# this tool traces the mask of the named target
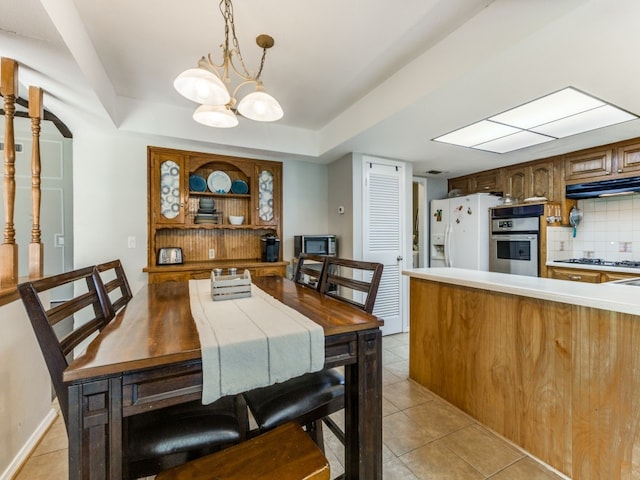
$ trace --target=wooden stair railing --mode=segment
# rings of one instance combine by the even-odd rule
[[[29,117],[31,118],[32,140],[32,157],[31,161],[32,181],[32,222],[31,241],[28,252],[28,268],[30,278],[37,278],[43,276],[44,252],[44,246],[41,240],[40,218],[41,208],[41,168],[40,145],[40,126],[43,115],[43,92],[41,88],[33,86],[29,86]]]
[[[0,287],[16,285],[18,280],[18,246],[15,241],[14,213],[15,201],[15,148],[14,125],[15,103],[18,92],[18,63],[14,60],[3,57],[0,64],[0,93],[4,99],[5,125],[3,194],[4,205],[5,223],[3,232],[4,240],[0,247]]]
[[[0,289],[18,285],[18,246],[16,242],[14,221],[16,188],[15,179],[15,164],[16,158],[14,120],[16,113],[15,107],[18,96],[18,63],[13,59],[2,57],[0,61],[0,94],[4,98],[3,111],[5,118],[3,197],[3,203],[5,218],[3,233],[3,241],[0,245]],[[44,111],[43,102],[43,92],[41,88],[29,86],[29,94],[28,115],[31,120],[32,140],[32,156],[31,160],[32,182],[31,196],[32,200],[32,218],[31,241],[28,247],[28,270],[30,278],[38,278],[43,275],[44,255],[44,248],[41,238],[40,220],[41,210],[41,185],[40,126]]]

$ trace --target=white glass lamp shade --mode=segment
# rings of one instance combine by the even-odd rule
[[[193,115],[194,120],[207,126],[221,128],[230,128],[238,125],[238,120],[235,114],[230,109],[225,106],[218,106],[202,105],[196,109]]]
[[[255,121],[261,121],[266,122],[277,121],[283,117],[283,109],[275,98],[263,91],[259,86],[256,91],[245,96],[238,105],[237,110],[245,117]]]
[[[208,105],[226,105],[230,100],[229,92],[224,84],[213,72],[200,68],[187,69],[175,79],[174,86],[179,93],[185,97],[197,103]]]

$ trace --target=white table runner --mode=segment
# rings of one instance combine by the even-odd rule
[[[203,403],[208,404],[223,396],[242,392],[279,382],[310,372],[321,370],[324,364],[324,332],[321,326],[251,284],[252,296],[233,300],[212,301],[210,280],[189,280],[191,310],[200,338],[203,367]]]

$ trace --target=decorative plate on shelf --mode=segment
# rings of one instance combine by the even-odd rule
[[[231,179],[225,172],[221,171],[214,171],[209,175],[207,180],[207,184],[211,192],[218,193],[229,193],[231,186]]]
[[[189,187],[191,191],[198,192],[205,192],[207,188],[207,182],[202,176],[193,174],[189,178]]]
[[[528,203],[535,202],[544,202],[548,201],[547,197],[542,197],[529,197],[524,199],[524,202]]]
[[[245,194],[249,191],[248,185],[245,181],[241,180],[237,179],[239,180],[234,180],[231,185],[231,192],[235,194]]]

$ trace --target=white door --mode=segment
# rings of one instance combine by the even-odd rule
[[[401,273],[404,264],[405,214],[405,198],[402,165],[395,162],[386,162],[381,159],[375,163],[368,161],[364,163],[363,254],[363,260],[382,263],[384,267],[381,281],[373,313],[384,320],[383,335],[401,332],[403,328],[403,285]]]

